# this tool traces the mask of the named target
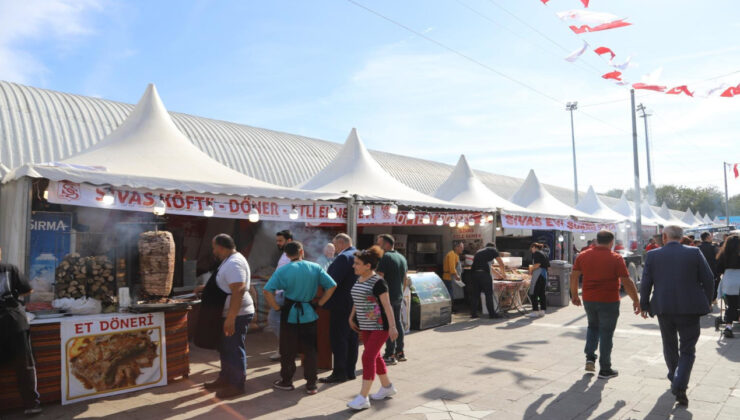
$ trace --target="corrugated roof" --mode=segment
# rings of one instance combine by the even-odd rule
[[[102,99],[37,88],[0,80],[0,163],[12,169],[24,164],[57,161],[71,156],[95,144],[123,122],[134,105]],[[274,184],[290,187],[306,181],[326,166],[339,151],[341,144],[303,136],[179,113],[170,112],[177,127],[199,148],[223,164],[252,177]],[[369,151],[385,170],[405,184],[425,194],[432,194],[452,172],[453,165],[377,151]],[[524,183],[522,179],[475,170],[481,181],[497,194],[508,199]],[[573,192],[569,189],[547,185],[547,189],[560,201],[573,205]],[[619,201],[608,197],[601,197],[609,206]]]

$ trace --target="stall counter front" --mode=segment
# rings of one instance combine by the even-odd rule
[[[37,388],[40,395],[40,399],[43,404],[62,402],[62,356],[61,339],[62,333],[60,329],[62,320],[72,320],[78,317],[72,316],[67,318],[37,319],[32,321],[30,333],[34,357],[36,362],[37,378]],[[166,351],[166,379],[164,383],[180,378],[187,378],[189,373],[188,314],[190,307],[163,312],[164,320]],[[23,405],[18,389],[15,373],[10,367],[4,365],[0,371],[0,412],[19,408]],[[95,315],[96,318],[109,323],[114,319],[131,314],[112,313]]]

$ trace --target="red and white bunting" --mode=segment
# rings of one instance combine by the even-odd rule
[[[613,71],[602,75],[602,78],[606,79],[610,79],[618,81],[622,81],[621,77],[622,73],[619,71]]]
[[[635,83],[631,86],[637,90],[650,90],[660,92],[665,92],[666,88],[665,86],[656,85],[641,83]]]
[[[667,91],[666,94],[675,94],[677,95],[682,93],[688,96],[693,97],[693,92],[689,91],[687,86],[686,85],[682,85],[673,88]]]
[[[595,49],[594,51],[597,55],[610,54],[611,56],[610,60],[614,59],[616,55],[610,48],[601,46]]]
[[[573,62],[577,61],[578,58],[588,49],[589,45],[586,41],[583,41],[583,45],[580,49],[573,52],[565,58],[566,61]]]

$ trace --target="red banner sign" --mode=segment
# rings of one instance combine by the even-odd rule
[[[535,216],[521,215],[502,213],[502,226],[505,228],[524,229],[539,230],[552,230],[578,232],[596,232],[603,229],[609,230],[613,232],[616,230],[616,223],[602,223],[583,221],[578,221],[570,219],[554,218],[539,216]]]

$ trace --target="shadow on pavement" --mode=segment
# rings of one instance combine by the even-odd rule
[[[667,391],[659,397],[652,408],[646,413],[640,413],[639,416],[632,416],[632,415],[625,417],[625,420],[636,420],[648,417],[655,418],[671,418],[692,419],[693,415],[688,409],[677,407],[674,408],[675,404],[675,398],[670,391]]]
[[[627,404],[623,401],[617,401],[611,409],[592,418],[601,401],[601,395],[607,382],[603,380],[596,380],[589,388],[589,384],[593,379],[594,375],[586,374],[568,389],[560,394],[539,412],[538,411],[554,394],[543,394],[527,408],[523,417],[524,419],[547,420],[566,418],[583,418],[603,420],[611,419]],[[578,406],[586,407],[579,411]]]

